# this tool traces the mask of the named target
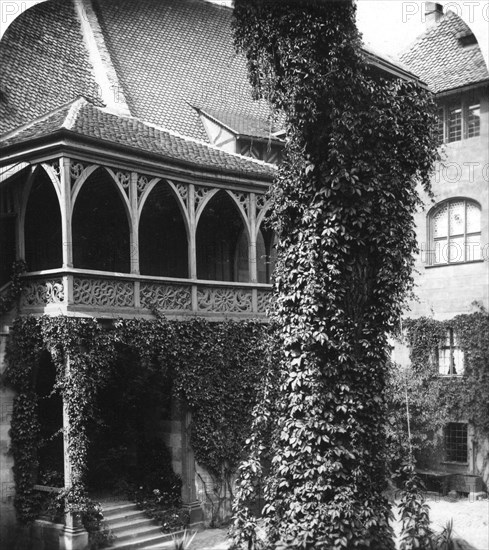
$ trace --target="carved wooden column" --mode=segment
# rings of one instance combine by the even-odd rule
[[[71,177],[71,159],[66,157],[61,157],[59,161],[60,163],[60,191],[61,201],[60,208],[61,212],[62,246],[62,264],[63,268],[69,268],[73,267],[73,250],[72,227],[72,210]],[[72,275],[65,275],[63,278],[64,302],[68,304],[73,302],[73,279]]]
[[[60,550],[84,550],[88,549],[89,539],[88,533],[83,526],[79,514],[68,512],[65,515],[65,526],[63,530],[60,534],[60,539],[59,544]],[[70,489],[73,483],[73,473],[68,450],[69,446],[70,421],[66,403],[63,401],[63,431],[64,453],[64,469],[65,489]],[[67,375],[69,374],[70,364],[70,360],[68,356],[65,361],[65,367]]]
[[[188,190],[188,202],[189,224],[189,240],[188,249],[189,275],[191,280],[197,280],[197,268],[196,245],[196,215],[195,192],[195,186],[190,183]],[[197,300],[197,287],[194,283],[192,286],[192,309],[195,313],[198,309]]]
[[[257,218],[256,197],[256,193],[250,193],[250,197],[249,201],[250,207],[249,219],[250,233],[249,260],[249,264],[250,282],[257,283],[258,278],[257,255]],[[258,310],[258,293],[256,287],[252,291],[252,309],[255,314]]]

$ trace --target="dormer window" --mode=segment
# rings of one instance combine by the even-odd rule
[[[465,31],[460,32],[457,36],[459,44],[464,47],[469,47],[467,46],[475,45],[478,43],[476,38],[473,32],[468,29]]]

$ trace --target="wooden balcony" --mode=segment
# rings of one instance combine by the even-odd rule
[[[19,304],[20,314],[85,315],[106,318],[131,317],[151,317],[156,310],[171,318],[182,318],[195,315],[219,319],[226,318],[246,319],[261,318],[266,319],[266,313],[272,297],[271,285],[265,284],[179,279],[114,273],[77,269],[58,269],[26,274],[24,289],[20,298]]]

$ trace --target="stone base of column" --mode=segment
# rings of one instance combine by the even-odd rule
[[[190,526],[194,528],[203,527],[204,518],[203,511],[201,505],[199,501],[193,501],[195,502],[187,503],[182,505],[183,508],[188,511],[189,515],[189,522]]]
[[[87,531],[82,527],[74,527],[66,526],[60,534],[59,546],[60,550],[87,550],[89,547],[89,535]]]

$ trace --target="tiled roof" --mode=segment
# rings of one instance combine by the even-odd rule
[[[52,0],[33,7],[25,11],[10,25],[0,43],[0,134],[4,133],[48,112],[82,95],[96,101],[98,90],[92,74],[87,53],[84,46],[80,29],[72,3],[65,0]]]
[[[210,110],[231,112],[241,116],[253,117],[266,123],[269,115],[269,109],[265,101],[253,101],[248,81],[245,58],[234,51],[231,26],[232,10],[198,0],[95,0],[95,6],[111,57],[123,86],[132,114],[140,119],[149,121],[198,139],[208,140],[198,114],[191,106]]]
[[[271,178],[275,171],[274,166],[238,155],[227,153],[206,143],[191,138],[187,138],[143,122],[135,118],[119,116],[110,113],[81,98],[24,127],[0,137],[0,152],[9,146],[24,144],[34,139],[46,137],[62,129],[85,137],[98,139],[113,144],[134,148],[136,152],[146,152],[160,155],[162,160],[179,161],[201,168],[207,168],[211,170],[228,171],[245,175]]]
[[[242,136],[254,137],[266,139],[270,138],[271,134],[275,133],[283,128],[283,120],[278,121],[275,124],[272,120],[268,121],[227,111],[216,111],[209,109],[200,109],[203,115],[211,118],[223,125],[235,134]]]
[[[409,50],[401,56],[401,60],[411,68],[422,80],[426,82],[432,91],[439,92],[489,80],[489,73],[478,45],[464,46],[460,43],[458,36],[471,31],[462,19],[452,12],[448,11],[439,22],[428,29],[424,34],[420,36]]]

